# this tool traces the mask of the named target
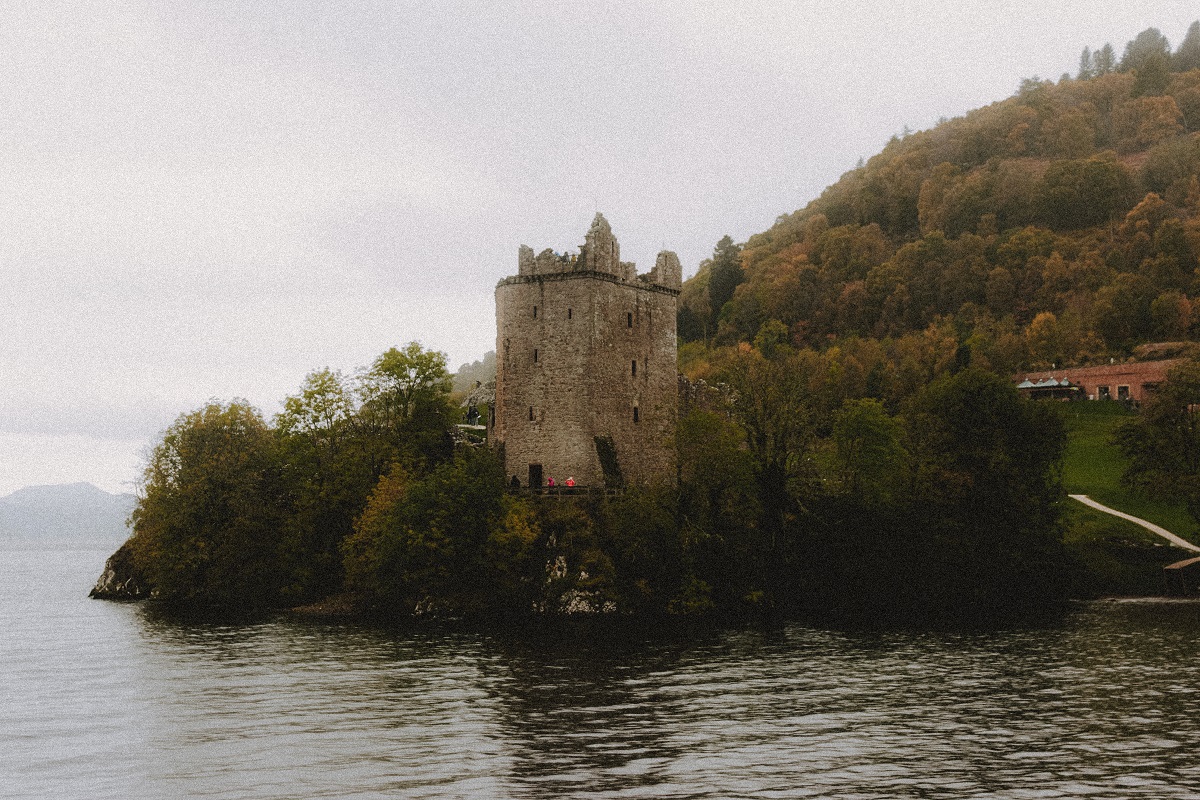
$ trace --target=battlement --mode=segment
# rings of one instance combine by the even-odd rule
[[[649,273],[638,275],[634,262],[621,262],[619,244],[603,214],[597,213],[578,254],[558,253],[548,248],[535,255],[533,249],[526,245],[519,246],[517,275],[504,279],[501,283],[519,282],[523,279],[539,279],[547,276],[574,275],[612,279],[622,282],[643,284],[650,288],[666,289],[679,293],[682,285],[682,271],[677,254],[665,250],[658,254],[655,266]]]

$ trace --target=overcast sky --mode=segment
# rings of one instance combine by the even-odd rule
[[[293,2],[0,1],[0,215],[0,496],[29,484],[89,481],[109,491],[132,491],[146,450],[173,418],[214,398],[246,397],[269,417],[314,367],[354,371],[390,347],[415,340],[446,353],[452,370],[494,348],[493,286],[516,269],[518,245],[575,249],[598,209],[610,220],[625,258],[648,270],[663,247],[677,251],[689,275],[725,233],[741,241],[807,202],[906,127],[917,130],[1013,94],[1022,78],[1075,72],[1083,46],[1123,45],[1145,27],[1156,26],[1176,45],[1200,9],[1194,2],[1090,0],[841,4],[803,0],[638,2]]]

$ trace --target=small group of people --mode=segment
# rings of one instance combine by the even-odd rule
[[[576,485],[574,477],[568,477],[564,485],[569,488],[572,488]],[[547,480],[547,485],[549,489],[553,489],[557,486],[554,478],[550,477]]]

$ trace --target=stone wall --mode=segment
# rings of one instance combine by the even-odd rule
[[[619,247],[604,218],[598,214],[578,257],[560,256],[547,250],[535,258],[529,248],[521,247],[517,275],[501,281],[496,290],[497,336],[497,384],[489,440],[504,447],[506,470],[528,486],[531,465],[540,465],[543,479],[554,478],[559,485],[572,476],[580,486],[601,486],[606,483],[595,438],[611,439],[624,480],[640,484],[674,480],[674,435],[677,415],[676,306],[679,289],[678,259],[671,253],[661,254],[651,275],[638,276],[633,264],[620,261]]]

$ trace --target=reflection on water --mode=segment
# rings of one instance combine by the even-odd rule
[[[13,797],[494,797],[503,798],[714,797],[958,798],[963,797],[1200,797],[1200,604],[1158,602],[1088,603],[1054,626],[987,633],[838,632],[793,625],[776,630],[662,631],[567,627],[552,631],[395,631],[281,619],[246,625],[184,624],[160,619],[140,606],[87,601],[85,594],[106,554],[7,552],[0,568],[0,622],[4,630],[0,773],[8,778],[3,794]]]

